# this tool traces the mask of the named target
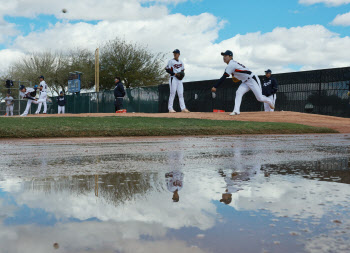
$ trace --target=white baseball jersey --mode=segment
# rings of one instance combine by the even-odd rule
[[[11,96],[9,97],[5,97],[6,106],[7,105],[11,105],[13,100],[13,97]]]
[[[169,173],[170,177],[166,178],[167,188],[170,192],[175,192],[176,190],[180,191],[182,189],[183,185],[183,180],[184,174],[179,171],[174,171]]]
[[[172,70],[174,74],[179,73],[182,71],[184,71],[184,65],[182,61],[180,60],[171,59],[168,63],[168,64],[166,68]]]
[[[44,80],[40,82],[40,87],[42,87],[42,91],[41,89],[42,92],[47,92],[48,88],[48,87],[45,81]]]
[[[243,82],[247,80],[253,73],[247,68],[243,65],[233,60],[231,60],[226,68],[225,72],[227,76],[229,76],[231,75],[235,77]]]
[[[32,98],[33,97],[29,94],[35,91],[33,88],[26,88],[26,91],[24,92],[20,91],[20,96],[23,98],[28,98],[28,97]]]

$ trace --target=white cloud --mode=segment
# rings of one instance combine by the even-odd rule
[[[350,12],[343,14],[338,14],[335,18],[331,23],[333,25],[346,26],[350,26]]]
[[[31,0],[29,1],[17,0],[0,7],[0,17],[6,10],[9,15],[33,17],[40,13],[55,15],[59,18],[86,20],[101,20],[94,24],[83,22],[73,24],[64,20],[52,25],[45,30],[38,31],[34,30],[26,35],[19,35],[7,49],[0,52],[0,60],[6,57],[7,61],[2,61],[2,69],[6,69],[10,62],[17,59],[21,55],[33,51],[43,51],[47,50],[56,51],[82,47],[92,50],[100,46],[105,42],[118,36],[132,42],[140,43],[148,46],[154,52],[165,52],[170,60],[172,49],[180,48],[186,71],[186,81],[210,79],[215,79],[220,77],[225,67],[219,52],[228,49],[233,50],[235,59],[248,67],[259,75],[267,68],[271,68],[275,73],[280,72],[296,71],[289,66],[300,66],[300,70],[346,66],[350,65],[349,37],[341,37],[321,25],[313,25],[288,28],[278,27],[270,32],[264,33],[232,34],[232,38],[217,43],[219,31],[224,27],[225,22],[208,13],[192,16],[187,16],[180,14],[169,14],[166,4],[177,4],[187,0],[135,0],[127,1],[91,0],[88,5],[78,1],[48,1],[44,2]],[[346,24],[346,16],[334,19],[333,24]],[[316,3],[316,0],[312,1],[301,0],[300,3],[309,4]],[[61,12],[62,7],[68,9],[67,15]],[[327,3],[338,3],[346,1],[323,1]]]
[[[350,0],[299,0],[300,5],[301,4],[310,5],[321,3],[327,4],[325,5],[329,6],[337,6],[341,5],[348,4],[350,3]]]

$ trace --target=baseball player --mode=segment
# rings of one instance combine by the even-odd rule
[[[43,103],[44,105],[43,115],[47,113],[47,102],[46,104],[47,97],[47,93],[48,87],[45,81],[44,80],[44,76],[40,76],[39,78],[40,82],[39,89],[40,89],[40,93],[38,103],[38,107],[35,113],[35,114],[39,114],[42,106]]]
[[[13,115],[13,98],[10,94],[9,92],[5,98],[6,108],[6,116],[10,116],[10,112],[12,117]]]
[[[36,91],[38,87],[39,86],[35,85],[34,88],[27,88],[23,85],[20,85],[19,89],[20,91],[20,95],[23,99],[27,99],[27,105],[25,111],[19,116],[27,116],[28,113],[30,109],[32,103],[37,104],[38,104],[36,97],[35,99],[36,93]]]
[[[172,198],[173,202],[179,202],[179,196],[178,191],[180,191],[182,189],[183,185],[183,181],[184,175],[182,172],[178,171],[172,171],[170,172],[165,174],[166,181],[167,187],[168,190],[173,193],[173,197]]]
[[[185,75],[184,70],[184,66],[183,62],[179,59],[180,55],[180,51],[177,49],[173,50],[174,58],[169,61],[167,67],[165,68],[166,72],[170,74],[169,84],[170,88],[170,94],[169,98],[168,107],[169,113],[173,113],[177,112],[173,109],[173,105],[176,93],[177,92],[179,98],[180,106],[182,112],[189,113],[189,110],[187,109],[186,108],[184,100],[184,91],[182,79],[183,79]]]
[[[65,97],[63,91],[61,91],[59,96],[57,97],[58,109],[58,114],[63,113],[61,114],[65,114],[65,106],[66,102]]]
[[[278,85],[276,79],[272,77],[271,78],[272,71],[269,69],[265,71],[265,76],[263,80],[262,90],[262,94],[267,97],[271,99],[275,105],[276,97],[277,97],[276,94],[278,89]],[[269,104],[265,103],[264,102],[264,106],[265,112],[272,112],[275,110],[270,108]]]
[[[231,75],[235,83],[238,80],[242,81],[242,82],[238,89],[236,93],[235,104],[233,112],[229,115],[240,115],[240,107],[242,100],[244,94],[251,90],[254,94],[257,100],[261,102],[268,103],[271,109],[274,109],[274,105],[273,101],[262,94],[261,86],[260,82],[259,77],[254,74],[247,68],[243,65],[233,60],[233,55],[232,51],[228,50],[220,54],[224,57],[223,58],[224,62],[228,65],[223,76],[217,82],[212,89],[212,92],[216,92],[216,90],[219,86],[221,84]]]

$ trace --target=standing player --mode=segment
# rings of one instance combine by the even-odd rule
[[[65,114],[65,106],[66,102],[65,97],[63,93],[63,91],[61,91],[59,96],[57,97],[58,109],[58,114],[61,114],[59,113]]]
[[[11,93],[7,93],[7,96],[5,97],[6,109],[6,116],[10,116],[10,112],[12,117],[13,115],[13,97],[9,94]]]
[[[47,102],[46,104],[47,97],[47,93],[48,87],[45,81],[44,80],[44,76],[40,76],[39,78],[40,82],[40,93],[38,103],[38,107],[35,113],[35,114],[39,114],[43,103],[44,105],[43,115],[47,113]]]
[[[233,60],[233,53],[228,50],[220,55],[224,56],[223,57],[224,62],[228,65],[223,76],[219,80],[212,89],[212,92],[216,92],[216,90],[219,86],[221,84],[226,80],[226,78],[232,75],[232,78],[238,79],[242,81],[242,83],[236,92],[235,104],[233,112],[229,115],[240,115],[240,107],[242,100],[244,94],[251,90],[252,90],[257,100],[261,102],[268,103],[271,109],[274,109],[274,104],[272,100],[263,95],[262,96],[261,86],[260,82],[259,77],[254,74],[247,68],[243,65]]]
[[[177,112],[173,109],[173,105],[176,93],[178,94],[181,111],[184,112],[189,113],[189,110],[187,110],[185,105],[184,98],[184,91],[182,79],[183,79],[185,75],[184,70],[184,65],[181,60],[179,60],[180,55],[180,51],[176,48],[173,52],[174,56],[174,59],[171,59],[168,63],[167,67],[165,68],[166,72],[170,74],[169,87],[170,85],[170,94],[169,98],[168,107],[169,113],[173,113]]]
[[[269,69],[265,71],[265,76],[263,80],[262,90],[262,94],[271,99],[275,105],[276,98],[276,94],[278,89],[278,85],[276,79],[272,77],[271,78],[272,71]],[[264,103],[264,106],[265,112],[273,112],[274,110],[275,109],[271,109],[267,103]]]
[[[20,96],[23,98],[28,100],[27,103],[25,111],[19,116],[27,116],[28,113],[30,109],[31,105],[31,103],[38,104],[37,100],[35,97],[36,95],[37,85],[32,88],[27,88],[23,85],[20,85],[19,89],[20,91]]]

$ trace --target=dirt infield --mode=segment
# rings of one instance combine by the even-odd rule
[[[222,120],[250,121],[257,122],[281,122],[302,124],[317,127],[327,127],[336,130],[341,133],[350,133],[350,118],[343,118],[330,116],[283,111],[281,112],[245,112],[235,116],[229,116],[229,113],[204,113],[200,112],[184,113],[176,113],[172,114],[166,113],[128,113],[124,114],[106,113],[80,114],[65,114],[64,117],[103,117],[107,116],[128,117],[149,117],[172,118],[192,118],[199,119]],[[29,116],[31,117],[62,117],[62,115],[53,115],[49,115]]]

